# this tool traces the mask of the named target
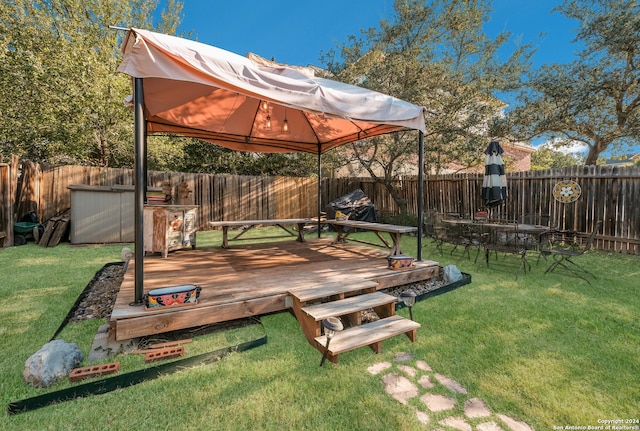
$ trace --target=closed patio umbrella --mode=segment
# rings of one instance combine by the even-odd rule
[[[483,179],[482,196],[484,203],[487,208],[494,207],[501,205],[507,200],[507,185],[503,160],[501,155],[504,151],[497,141],[491,141],[485,152],[485,174]]]

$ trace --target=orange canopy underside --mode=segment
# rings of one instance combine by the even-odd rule
[[[344,144],[399,130],[412,129],[424,131],[424,109],[396,98],[366,89],[304,74],[297,68],[258,64],[247,58],[207,45],[184,39],[137,29],[130,29],[122,46],[124,58],[118,70],[135,78],[143,78],[144,110],[148,133],[173,133],[202,139],[235,150],[258,152],[305,152],[319,154]],[[282,130],[286,119],[289,131]]]

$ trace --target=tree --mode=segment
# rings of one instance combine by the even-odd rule
[[[498,60],[497,51],[510,37],[505,32],[492,40],[483,32],[482,27],[490,11],[490,2],[481,0],[457,0],[435,1],[397,0],[394,4],[393,21],[383,20],[378,27],[365,30],[361,38],[351,36],[341,47],[339,61],[333,50],[324,57],[329,69],[338,79],[370,88],[426,107],[429,112],[427,122],[428,133],[425,137],[426,170],[438,171],[452,160],[470,165],[482,163],[482,152],[497,129],[491,127],[504,105],[494,95],[499,91],[508,91],[518,87],[521,74],[526,68],[529,48],[524,46],[516,50],[504,63]],[[342,152],[347,159],[357,160],[376,181],[384,185],[398,204],[402,213],[407,213],[407,204],[392,184],[404,165],[417,163],[417,138],[414,133],[402,132],[370,139],[353,145]]]
[[[0,94],[0,153],[13,154],[36,161],[58,164],[71,163],[111,166],[131,165],[133,158],[132,152],[133,128],[130,110],[124,107],[123,100],[131,91],[130,80],[116,70],[120,60],[119,47],[125,32],[111,30],[108,25],[153,27],[152,18],[159,2],[144,0],[13,0],[0,4],[0,85],[3,90]],[[173,0],[169,0],[158,27],[163,31],[176,31],[182,4]]]
[[[516,126],[517,134],[525,139],[537,136],[561,137],[567,142],[581,142],[589,147],[585,165],[595,165],[599,155],[607,150],[622,149],[628,145],[640,143],[640,3],[636,0],[567,0],[555,10],[580,22],[575,40],[585,45],[576,60],[567,64],[556,64],[545,66],[532,74],[527,91],[520,96],[521,106],[512,113],[511,120]]]
[[[534,152],[532,153],[531,162],[531,170],[541,170],[575,166],[583,164],[583,159],[573,154],[567,154],[557,150],[550,145],[543,145]]]
[[[315,176],[317,169],[317,157],[311,154],[303,153],[263,153],[245,152],[228,149],[205,141],[187,138],[179,138],[185,141],[183,147],[183,159],[176,162],[172,167],[181,171],[224,174],[264,176],[279,176],[302,177]]]

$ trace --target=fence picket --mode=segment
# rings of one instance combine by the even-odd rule
[[[640,212],[636,208],[640,192],[640,167],[589,166],[507,174],[509,197],[505,205],[495,210],[500,217],[516,219],[525,214],[548,215],[559,227],[585,233],[590,231],[596,220],[603,219],[603,226],[595,246],[601,249],[640,255]],[[192,192],[185,203],[200,205],[198,223],[201,230],[209,229],[208,222],[218,220],[267,219],[309,217],[316,216],[318,207],[317,198],[318,184],[315,178],[260,177],[149,171],[148,187],[161,187],[164,181],[169,183],[175,197],[180,183],[185,182]],[[70,207],[70,193],[68,186],[74,184],[99,185],[132,185],[134,178],[133,170],[78,166],[61,166],[44,170],[34,163],[23,162],[18,200],[14,204],[5,187],[2,201],[4,217],[0,217],[0,233],[11,230],[8,214],[14,214],[18,218],[36,206],[40,220],[45,221]],[[424,187],[424,209],[440,212],[457,213],[470,218],[477,209],[482,207],[481,191],[483,175],[465,173],[427,176]],[[321,205],[322,209],[332,200],[359,188],[373,201],[379,214],[390,215],[398,214],[399,208],[385,187],[369,178],[322,178]],[[582,196],[578,201],[568,204],[557,202],[553,196],[553,185],[565,178],[581,184]],[[417,182],[415,178],[401,177],[394,184],[401,197],[407,200],[409,214],[417,215]],[[2,176],[17,178],[17,173],[11,172]]]

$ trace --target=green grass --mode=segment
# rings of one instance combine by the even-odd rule
[[[75,400],[17,415],[2,414],[0,429],[15,430],[199,430],[292,429],[303,430],[434,430],[443,427],[437,423],[443,414],[433,414],[428,425],[419,424],[414,411],[426,409],[416,397],[403,406],[384,392],[381,378],[367,373],[367,367],[381,361],[393,362],[395,353],[406,351],[427,362],[435,371],[459,381],[471,394],[457,397],[461,403],[471,396],[482,398],[492,410],[522,420],[539,430],[568,425],[582,426],[597,425],[598,419],[638,418],[640,414],[640,294],[640,257],[594,252],[580,258],[599,278],[591,283],[557,274],[543,275],[546,264],[532,256],[532,271],[515,279],[515,258],[502,258],[488,268],[446,251],[442,256],[426,239],[422,257],[445,265],[453,263],[472,276],[471,284],[418,303],[414,308],[414,318],[422,324],[415,344],[400,336],[384,342],[381,356],[365,348],[340,355],[340,364],[319,367],[320,354],[307,343],[294,317],[288,312],[262,317],[263,326],[242,328],[197,339],[192,346],[193,354],[268,335],[268,344],[246,352],[234,353],[216,363],[195,367],[106,394]],[[0,267],[2,271],[0,319],[1,364],[0,396],[5,407],[10,402],[70,386],[64,381],[48,389],[32,389],[20,379],[25,360],[50,339],[85,286],[106,263],[118,261],[122,246],[73,247],[65,243],[53,249],[28,245],[0,250]],[[77,343],[86,355],[101,320],[69,324],[58,338]],[[220,245],[220,232],[198,233],[198,246]],[[145,367],[139,356],[120,356],[124,372]],[[404,253],[415,255],[416,239],[404,238]],[[282,232],[275,227],[247,233],[247,237]],[[373,234],[355,234],[371,239]],[[408,316],[407,308],[398,312]]]

